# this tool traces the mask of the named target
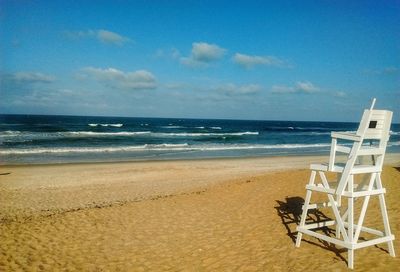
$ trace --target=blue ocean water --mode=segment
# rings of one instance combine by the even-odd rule
[[[5,164],[38,163],[52,163],[98,161],[151,160],[227,157],[280,156],[304,154],[328,154],[330,146],[330,131],[356,131],[358,123],[322,122],[225,120],[191,119],[147,118],[69,116],[11,115],[0,115],[0,163]],[[393,124],[391,130],[391,138],[388,148],[388,152],[400,152],[400,124]]]

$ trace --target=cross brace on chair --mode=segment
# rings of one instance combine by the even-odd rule
[[[359,184],[354,184],[354,179],[352,175],[347,184],[347,189],[341,197],[335,194],[335,188],[332,188],[326,177],[324,171],[312,170],[310,180],[306,187],[307,191],[300,223],[297,229],[298,233],[296,241],[296,247],[300,246],[303,233],[325,241],[348,249],[348,264],[349,268],[353,268],[354,256],[354,250],[373,245],[387,242],[390,255],[394,257],[395,255],[393,244],[394,237],[390,230],[384,195],[386,191],[382,186],[381,182],[380,173],[371,173],[369,179],[365,179]],[[363,226],[364,221],[368,206],[371,196],[377,196],[379,200],[380,209],[383,221],[384,229],[383,231]],[[332,207],[335,220],[306,224],[307,215],[309,210],[322,207]],[[328,197],[328,202],[314,204],[310,204],[312,192],[326,193]],[[317,232],[318,228],[336,226],[336,237],[331,237],[321,233]],[[354,216],[354,205],[356,200],[362,200],[362,205],[358,220]],[[366,240],[359,241],[361,232],[365,232],[376,236],[376,238],[365,241]],[[319,175],[322,183],[315,184],[317,171]],[[342,203],[342,198],[347,198],[348,203],[346,208]]]

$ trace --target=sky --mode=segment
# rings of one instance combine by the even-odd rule
[[[267,120],[338,121],[359,121],[363,109],[368,108],[373,97],[377,98],[376,108],[394,110],[394,122],[400,122],[400,1],[173,1],[44,1],[0,0],[0,113],[147,117],[205,118]]]

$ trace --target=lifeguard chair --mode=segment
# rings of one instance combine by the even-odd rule
[[[391,233],[384,195],[387,191],[382,187],[381,175],[385,153],[390,134],[390,126],[393,112],[385,110],[374,110],[375,99],[373,99],[371,108],[364,111],[358,130],[354,133],[331,132],[332,141],[329,162],[325,164],[310,164],[311,174],[309,182],[306,186],[307,191],[300,222],[297,228],[298,233],[295,246],[299,248],[303,234],[309,235],[344,248],[348,248],[348,267],[353,269],[354,257],[354,250],[382,243],[387,243],[390,256],[395,256],[393,244],[394,237]],[[384,229],[380,230],[367,227],[363,225],[370,197],[378,197]],[[334,220],[306,224],[308,210],[329,207],[333,210]],[[310,204],[313,191],[327,195],[328,201],[324,203]],[[335,226],[336,238],[317,231],[321,227]],[[355,218],[354,209],[354,201],[362,201],[359,219]],[[346,163],[340,164],[335,162],[337,152],[346,154]],[[325,174],[329,172],[337,173],[337,181],[329,183]],[[369,240],[359,240],[361,231],[371,234],[375,237]],[[355,175],[364,175],[364,179],[358,184],[353,183]],[[365,156],[371,156],[370,163],[365,162]],[[322,183],[316,183],[317,172]],[[347,198],[347,206],[343,200]]]

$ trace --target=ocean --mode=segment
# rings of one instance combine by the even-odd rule
[[[280,121],[222,120],[200,119],[148,118],[72,116],[26,115],[0,115],[0,164],[72,163],[77,162],[122,161],[182,159],[207,158],[238,157],[303,155],[329,154],[330,146],[330,131],[355,131],[359,123]],[[391,136],[387,152],[400,152],[400,124],[393,124],[391,130]]]

